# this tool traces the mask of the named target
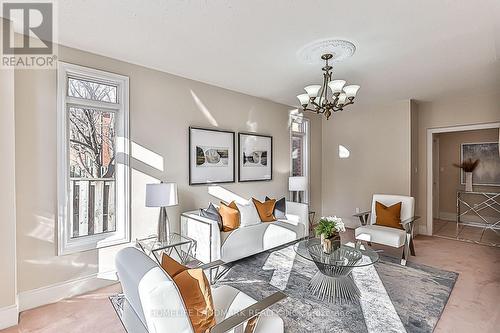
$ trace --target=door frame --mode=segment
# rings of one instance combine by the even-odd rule
[[[433,219],[439,218],[440,214],[440,203],[439,205],[440,197],[440,173],[439,175],[440,167],[440,139],[438,135],[433,135],[433,149],[435,149],[433,152],[433,162],[432,160],[433,170]],[[437,174],[434,174],[435,170]]]
[[[426,214],[426,235],[433,235],[433,134],[440,133],[486,129],[499,128],[500,132],[500,122],[494,122],[492,123],[487,123],[466,125],[434,128],[428,128],[427,131],[426,141],[427,155],[427,169],[426,192],[427,209]]]

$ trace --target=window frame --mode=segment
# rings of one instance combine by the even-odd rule
[[[58,236],[57,255],[63,255],[106,247],[130,242],[130,179],[129,100],[129,78],[125,76],[59,61],[57,76],[57,176],[58,208],[57,231]],[[102,233],[72,238],[72,220],[69,207],[71,200],[70,196],[69,137],[70,130],[69,113],[69,107],[80,107],[82,106],[98,110],[115,112],[118,125],[121,133],[116,138],[116,174],[115,191],[116,195],[115,216],[116,230]],[[69,77],[82,79],[117,86],[117,103],[104,102],[76,97],[68,96],[68,81]]]
[[[308,184],[307,189],[303,194],[303,202],[309,204],[310,202],[310,121],[308,118],[301,116],[295,116],[295,119],[292,115],[290,126],[289,136],[290,152],[290,176],[294,175],[293,174],[293,160],[292,156],[293,152],[293,136],[302,136],[303,140],[303,147],[304,153],[302,165],[303,171],[303,176],[306,177],[307,183]],[[302,122],[302,126],[304,127],[304,133],[294,132],[292,124],[296,118],[300,118]]]

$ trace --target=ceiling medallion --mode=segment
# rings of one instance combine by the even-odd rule
[[[318,40],[306,45],[298,51],[297,57],[304,63],[309,64],[317,64],[321,63],[321,56],[325,54],[332,54],[331,63],[337,63],[343,60],[352,56],[356,50],[355,44],[345,40],[331,39],[325,39],[323,40]]]

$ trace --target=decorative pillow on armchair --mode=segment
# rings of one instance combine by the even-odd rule
[[[376,221],[375,225],[378,225],[400,229],[404,229],[400,223],[401,221],[400,217],[401,211],[401,207],[402,203],[400,202],[397,203],[388,207],[381,203],[377,201],[375,203]]]
[[[177,286],[186,307],[186,309],[195,332],[200,333],[208,332],[210,328],[216,324],[214,306],[209,282],[201,268],[194,268],[190,269],[184,265],[180,264],[164,253],[162,256],[162,267],[172,279]]]
[[[276,219],[286,219],[286,198],[284,197],[276,201],[274,208],[273,214]],[[265,199],[266,201],[271,200],[267,195]]]

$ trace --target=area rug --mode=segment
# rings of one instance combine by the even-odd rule
[[[455,272],[446,271],[409,262],[406,267],[400,265],[398,260],[383,255],[375,265],[353,269],[353,277],[362,294],[359,303],[330,303],[320,300],[309,293],[307,287],[310,279],[317,271],[315,264],[295,254],[292,245],[272,251],[266,252],[235,262],[229,272],[215,285],[228,284],[259,300],[264,298],[279,290],[284,292],[288,297],[270,308],[284,320],[286,333],[303,332],[419,332],[432,332],[443,311],[458,276]]]

